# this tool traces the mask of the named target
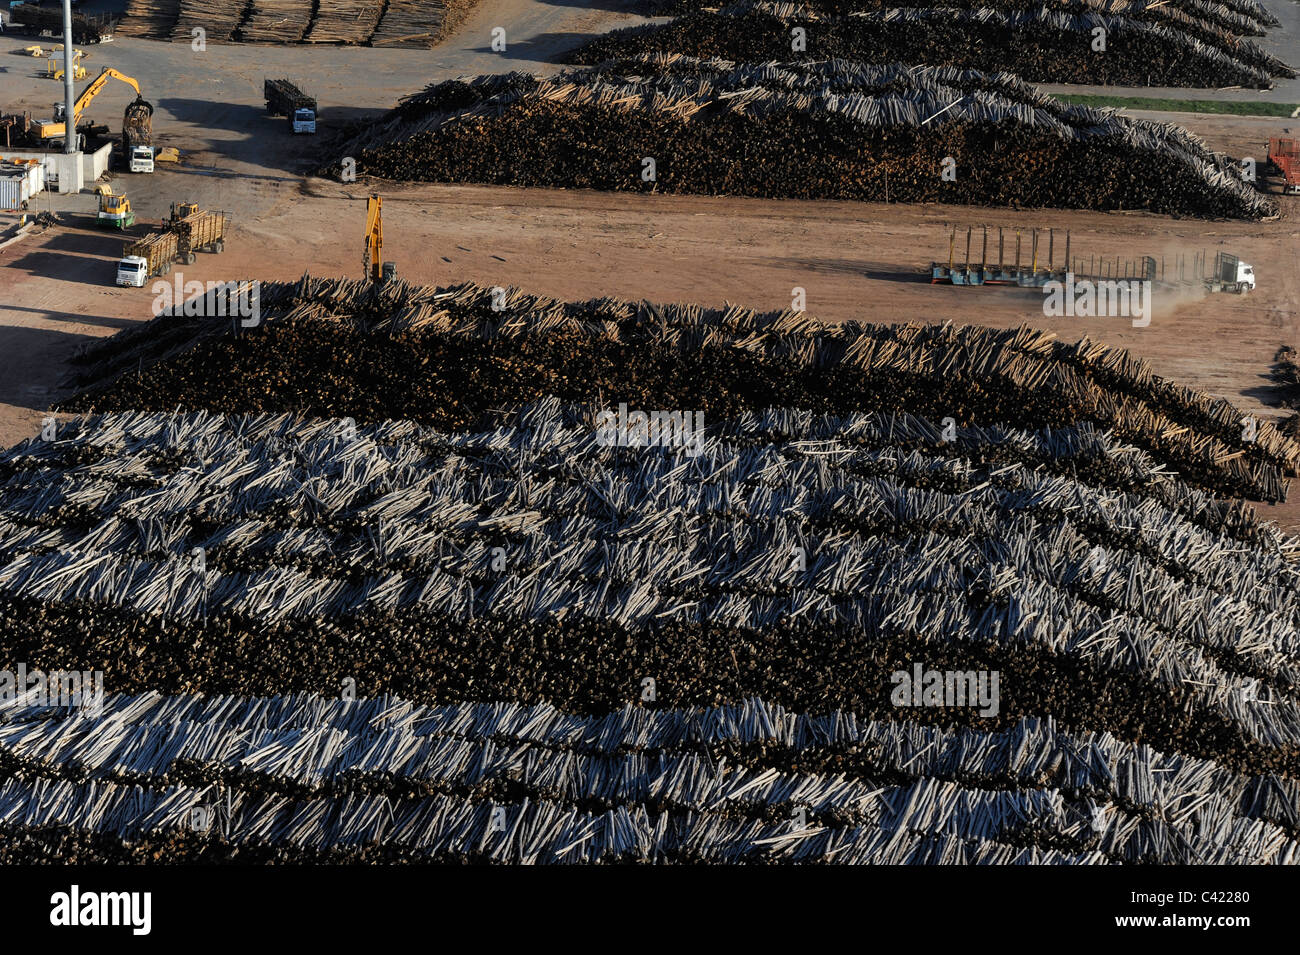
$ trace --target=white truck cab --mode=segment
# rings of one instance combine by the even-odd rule
[[[1244,262],[1238,262],[1236,282],[1245,291],[1253,291],[1256,285],[1256,281],[1253,266]]]
[[[154,150],[152,146],[134,146],[131,151],[129,159],[129,170],[133,173],[154,173]]]
[[[148,264],[145,258],[138,256],[126,256],[118,262],[116,284],[120,286],[143,287],[148,277]]]
[[[299,108],[294,110],[292,120],[292,129],[294,134],[303,133],[315,134],[316,130],[316,118],[314,110],[307,108]]]

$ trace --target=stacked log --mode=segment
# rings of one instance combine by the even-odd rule
[[[378,25],[383,6],[382,0],[316,0],[316,13],[302,41],[308,43],[349,44],[359,45],[368,40]]]
[[[843,16],[822,16],[794,6],[752,0],[723,10],[689,14],[666,24],[651,24],[616,31],[596,39],[565,56],[568,63],[589,64],[648,52],[667,52],[757,62],[803,56],[812,59],[848,57],[871,61],[902,59],[936,65],[955,65],[989,71],[1009,68],[1029,81],[1107,85],[1226,86],[1272,87],[1272,76],[1294,77],[1294,70],[1245,41],[1226,36],[1218,47],[1165,24],[1087,11],[1072,14],[1047,8],[1025,11],[938,8],[866,10]],[[1091,47],[1097,27],[1106,30],[1106,55],[1097,55]],[[792,51],[792,29],[806,30],[806,50]]]
[[[261,286],[259,328],[166,314],[93,345],[84,369],[100,385],[72,403],[86,411],[0,455],[0,667],[100,669],[103,693],[69,699],[34,689],[0,707],[0,861],[664,863],[1300,863],[1300,546],[1234,496],[1277,493],[1300,459],[1300,444],[1263,423],[1248,443],[1233,407],[1158,377],[1143,360],[1085,339],[1068,345],[1034,329],[820,323],[802,313],[602,301],[572,303],[472,285],[434,288],[307,277]],[[921,702],[897,689],[917,668],[975,679],[976,697]],[[674,440],[605,434],[624,409],[679,409]],[[409,109],[478,97],[488,86],[468,83],[408,102]],[[1018,80],[965,75],[968,89],[1016,91]],[[789,840],[794,811],[816,825]]]
[[[438,0],[389,0],[377,28],[369,39],[370,46],[406,47],[432,46],[444,29],[449,11],[446,4]]]
[[[1092,421],[1109,428],[1198,486],[1233,495],[1280,501],[1300,459],[1300,447],[1263,421],[1253,442],[1243,439],[1239,412],[1226,403],[1172,384],[1126,353],[1085,340],[1067,347],[1038,332],[903,326],[824,326],[782,313],[707,310],[683,306],[644,307],[612,301],[574,305],[517,293],[499,310],[490,289],[469,285],[440,289],[391,284],[379,298],[367,283],[305,279],[298,283],[264,285],[260,299],[262,332],[253,338],[230,335],[228,323],[161,317],[97,346],[84,357],[83,394],[67,403],[68,410],[165,410],[179,407],[253,411],[306,410],[315,415],[415,419],[441,427],[470,427],[492,408],[517,406],[553,393],[573,402],[621,392],[647,407],[690,407],[727,419],[781,395],[790,404],[836,412],[912,410],[939,418],[1035,427],[1039,421]]]
[[[1018,432],[971,426],[948,448],[938,423],[911,415],[825,416],[789,408],[717,420],[693,448],[618,446],[597,440],[592,410],[545,399],[479,433],[438,433],[401,420],[368,424],[285,415],[125,413],[64,421],[54,442],[34,438],[0,457],[0,653],[40,666],[117,646],[104,679],[120,692],[326,692],[341,679],[427,703],[505,699],[599,712],[629,702],[645,675],[656,675],[663,706],[696,706],[759,695],[783,706],[848,708],[868,719],[897,717],[888,677],[919,653],[934,666],[1004,673],[999,712],[914,711],[908,717],[929,725],[1006,726],[1031,715],[1221,762],[1244,772],[1297,772],[1296,543],[1233,510],[1217,509],[1134,450],[1089,427]],[[1081,477],[1044,475],[1035,461],[1064,457],[1082,467]],[[1092,485],[1105,473],[1125,473],[1130,492]],[[999,448],[1025,463],[980,459]],[[1249,685],[1268,706],[1243,705]],[[1161,487],[1179,497],[1178,508],[1161,503]],[[791,566],[793,547],[809,555],[805,566]],[[494,547],[510,556],[494,567]]]
[[[125,14],[116,31],[125,36],[134,36],[158,39],[170,37],[178,19],[181,4],[181,0],[128,0]]]
[[[855,712],[797,713],[757,698],[725,706],[618,710],[581,717],[544,704],[422,706],[391,698],[343,704],[325,697],[282,694],[271,699],[162,697],[116,696],[105,706],[112,719],[79,724],[65,711],[23,706],[4,725],[0,754],[24,773],[0,791],[17,824],[0,849],[5,864],[67,859],[86,862],[468,862],[535,864],[615,863],[620,861],[887,864],[953,862],[996,864],[1173,863],[1276,864],[1297,862],[1295,780],[1230,771],[1217,762],[1135,746],[1094,731],[1063,731],[1049,722],[1028,718],[1004,730],[956,730],[870,720]],[[800,807],[816,822],[805,836],[791,840],[787,819]],[[218,780],[224,797],[218,819],[208,789]],[[57,741],[42,746],[42,722]],[[1033,848],[1049,833],[1052,848]]]
[[[1276,205],[1243,180],[1235,168],[1177,127],[1131,120],[1108,111],[1069,106],[1032,92],[1017,79],[949,67],[875,66],[847,60],[753,66],[662,54],[611,61],[600,68],[529,80],[515,74],[435,85],[359,132],[339,153],[357,158],[358,171],[388,179],[469,182],[791,198],[914,201],[1104,209],[1141,209],[1172,214],[1258,218],[1276,214]],[[939,175],[946,156],[962,170],[954,182]],[[654,182],[643,180],[641,161],[648,156],[657,162]]]
[[[236,0],[233,4],[228,0],[180,0],[179,12],[170,37],[176,41],[191,42],[194,37],[194,29],[202,29],[205,42],[222,43],[231,42],[243,16],[249,0]]]
[[[397,47],[430,47],[461,20],[476,0],[239,0],[236,11],[222,0],[129,0],[121,31],[125,35],[190,42],[192,28],[202,27],[213,41],[280,44],[319,43]]]
[[[1159,6],[1140,0],[949,0],[943,5],[956,9],[994,9],[1002,11],[1026,11],[1048,9],[1076,14],[1090,9],[1135,19],[1156,22],[1172,19],[1184,24],[1194,24],[1204,29],[1216,29],[1236,37],[1265,35],[1268,28],[1279,25],[1274,18],[1231,8],[1213,0],[1171,0]],[[887,0],[797,0],[800,9],[823,15],[844,16],[857,12],[888,9],[891,5]],[[681,16],[709,10],[736,6],[711,0],[645,0],[640,6],[645,14],[655,16]]]
[[[252,0],[251,7],[245,20],[239,29],[238,39],[244,42],[294,44],[302,39],[310,23],[313,4],[311,0]]]

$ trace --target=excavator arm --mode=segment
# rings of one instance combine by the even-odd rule
[[[382,199],[377,195],[371,195],[367,201],[367,219],[365,237],[365,248],[363,262],[363,268],[368,278],[377,283],[382,282]]]
[[[73,130],[79,124],[84,111],[104,87],[110,78],[117,78],[135,89],[138,102],[144,102],[139,84],[136,80],[110,67],[105,67],[102,71],[82,92],[74,103]],[[66,116],[64,122],[45,123],[41,128],[40,134],[43,139],[63,136],[65,132]]]

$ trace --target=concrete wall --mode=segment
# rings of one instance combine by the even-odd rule
[[[112,146],[110,141],[93,152],[66,154],[55,152],[12,150],[3,150],[5,158],[34,158],[42,160],[46,178],[54,189],[54,181],[57,180],[57,193],[77,193],[103,175],[108,169]]]

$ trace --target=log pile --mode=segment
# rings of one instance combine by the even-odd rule
[[[261,286],[259,328],[166,315],[97,343],[83,357],[87,391],[48,433],[0,453],[0,667],[101,669],[104,697],[53,700],[37,689],[0,704],[0,862],[101,862],[876,863],[1300,864],[1300,546],[1234,496],[1282,494],[1300,445],[1264,422],[1248,443],[1231,406],[1163,379],[1126,352],[1022,329],[817,322],[805,315],[600,300],[575,304],[471,285],[433,288],[305,277]],[[997,698],[919,706],[897,696],[897,677],[916,668],[998,676]],[[678,441],[607,440],[602,410],[679,409]],[[484,87],[468,84],[405,103],[410,110],[478,97]],[[509,840],[492,831],[497,808],[529,835]],[[968,75],[968,88],[1016,90],[1018,80]],[[802,808],[813,826],[791,839],[790,816]]]
[[[1256,218],[1277,214],[1276,204],[1244,181],[1233,165],[1175,126],[1126,119],[1110,111],[1061,104],[1010,76],[949,67],[879,66],[844,60],[752,65],[665,54],[612,60],[597,68],[535,79],[512,74],[436,84],[357,133],[339,152],[356,158],[359,172],[389,179],[594,188],[787,198],[954,202],[970,204],[1109,209],[1141,209],[1172,214]],[[952,157],[963,172],[952,182],[938,174],[944,157]],[[642,179],[642,157],[655,157],[658,177],[652,184]]]
[[[708,708],[643,710],[627,707],[596,716],[575,716],[545,704],[421,706],[390,698],[345,703],[301,694],[262,700],[223,696],[209,699],[116,695],[105,706],[112,719],[87,721],[31,705],[16,707],[0,726],[0,754],[25,775],[0,787],[5,865],[61,858],[87,862],[315,862],[465,862],[563,864],[637,861],[880,864],[984,863],[989,864],[1282,864],[1298,862],[1294,781],[1232,772],[1211,761],[1126,744],[1100,732],[1064,732],[1045,720],[1027,719],[1001,731],[946,730],[904,722],[870,722],[849,711],[807,715],[756,699]],[[787,819],[802,806],[812,824],[794,838]],[[218,818],[207,785],[219,778],[225,795]],[[498,806],[505,811],[505,830],[490,825]],[[55,746],[40,746],[42,736],[58,732]]]
[[[308,43],[341,44],[360,45],[368,40],[377,27],[384,4],[381,0],[315,0],[316,13],[302,41]]]
[[[239,29],[238,37],[242,42],[295,44],[302,39],[310,22],[313,4],[312,0],[252,0],[250,11]]]
[[[1275,76],[1295,77],[1294,69],[1226,31],[1198,27],[1191,33],[1179,29],[1180,21],[1166,17],[1144,20],[1084,8],[1075,13],[1047,8],[1020,10],[925,8],[857,10],[845,16],[820,15],[795,5],[748,0],[723,10],[691,13],[667,23],[632,27],[601,36],[564,57],[569,63],[588,64],[644,53],[667,52],[753,62],[799,58],[845,57],[877,62],[899,59],[935,65],[954,65],[987,71],[1010,70],[1033,82],[1142,86],[1242,86],[1269,89]],[[791,32],[796,26],[807,31],[806,51],[792,51]],[[1106,30],[1107,46],[1104,56],[1090,48],[1097,27]]]
[[[835,413],[909,411],[965,423],[997,423],[1020,427],[1088,421],[1108,427],[1195,486],[1271,502],[1285,497],[1285,477],[1300,465],[1300,447],[1263,421],[1253,441],[1244,441],[1238,412],[1229,404],[1159,378],[1142,360],[1086,339],[1068,346],[1039,331],[922,326],[822,325],[803,315],[617,302],[565,303],[515,292],[503,303],[484,286],[420,287],[395,282],[378,293],[365,282],[305,278],[296,283],[264,283],[260,298],[263,325],[258,336],[232,335],[227,323],[163,316],[117,335],[86,352],[78,384],[87,390],[64,405],[65,410],[169,410],[181,408],[249,412],[301,410],[321,417],[411,418],[442,428],[473,427],[491,408],[516,407],[552,393],[571,401],[595,400],[597,394],[630,394],[642,407],[693,408],[724,419],[777,402]]]
[[[180,0],[178,15],[170,36],[174,41],[191,42],[194,36],[193,30],[202,28],[206,42],[221,43],[230,43],[246,11],[249,0],[236,0],[233,4],[228,0]]]
[[[117,32],[123,35],[159,39],[171,37],[180,10],[181,0],[128,0],[124,17],[118,27]]]
[[[1171,0],[1158,6],[1142,0],[947,0],[943,6],[956,9],[994,9],[1002,11],[1032,11],[1048,9],[1074,14],[1090,10],[1157,23],[1172,20],[1201,29],[1216,29],[1234,37],[1261,36],[1279,23],[1260,8],[1254,12],[1235,9],[1212,0]],[[798,8],[817,14],[840,17],[857,12],[888,9],[891,5],[883,0],[798,0]],[[680,16],[734,6],[714,0],[645,0],[641,5],[642,12],[651,16]]]
[[[397,47],[408,46],[414,47],[431,46],[448,25],[448,18],[452,11],[440,0],[388,0],[384,14],[368,43],[373,46]]]
[[[239,0],[235,11],[223,0],[129,0],[120,32],[125,35],[190,42],[193,27],[202,27],[214,42],[238,42],[279,44],[313,43],[397,47],[430,47],[461,20],[476,0]]]

